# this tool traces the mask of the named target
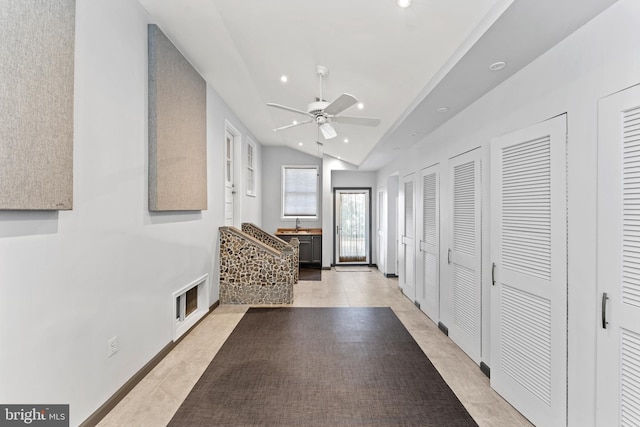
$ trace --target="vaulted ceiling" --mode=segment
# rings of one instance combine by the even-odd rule
[[[140,0],[154,21],[185,55],[262,144],[287,146],[314,155],[328,154],[368,170],[376,170],[541,54],[617,0],[414,0],[410,8],[399,8],[394,0]],[[330,73],[323,79],[323,98],[330,102],[342,93],[353,94],[365,108],[349,107],[342,114],[380,118],[380,125],[373,127],[336,123],[337,138],[325,140],[313,122],[276,132],[272,130],[306,118],[302,114],[266,106],[270,102],[303,110],[319,96],[317,65],[328,67]],[[490,71],[490,65],[502,60],[507,64],[501,71]],[[286,83],[281,82],[281,75],[289,77]]]

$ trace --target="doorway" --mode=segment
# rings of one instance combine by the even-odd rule
[[[336,233],[334,252],[335,265],[352,264],[371,264],[371,258],[371,188],[335,188],[334,197]]]

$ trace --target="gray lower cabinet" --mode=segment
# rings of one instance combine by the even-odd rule
[[[299,247],[299,260],[300,264],[316,264],[321,265],[322,261],[322,235],[278,235],[278,237],[288,242],[294,237],[298,238],[300,244]]]

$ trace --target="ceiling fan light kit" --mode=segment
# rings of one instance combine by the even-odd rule
[[[323,78],[329,74],[328,68],[318,64],[316,71],[319,78],[319,96],[316,100],[307,105],[306,111],[274,103],[267,103],[268,106],[304,115],[310,119],[279,127],[273,130],[276,132],[297,126],[314,122],[318,125],[319,130],[325,139],[331,139],[337,137],[337,133],[331,122],[355,125],[374,126],[379,125],[380,119],[374,118],[347,116],[341,116],[340,113],[352,106],[358,104],[358,100],[352,95],[343,93],[330,103],[323,100]]]

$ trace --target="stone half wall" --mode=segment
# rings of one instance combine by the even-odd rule
[[[294,273],[294,283],[298,283],[299,279],[299,243],[298,239],[294,239],[289,243],[283,240],[278,237],[268,233],[255,225],[251,223],[243,223],[241,227],[243,232],[249,235],[279,251],[285,250],[288,245],[292,246],[294,252],[292,262],[292,269]]]
[[[289,304],[293,302],[293,288],[294,278],[291,268],[291,257],[284,252],[275,250],[247,234],[232,227],[220,227],[220,304]]]

